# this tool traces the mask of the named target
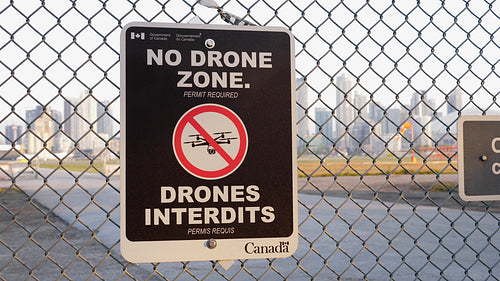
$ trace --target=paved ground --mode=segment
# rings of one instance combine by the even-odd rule
[[[149,275],[145,270],[136,265],[130,265],[117,254],[110,258],[110,252],[115,250],[119,245],[105,245],[95,237],[91,231],[78,229],[72,226],[54,214],[47,215],[47,208],[35,201],[30,201],[27,195],[17,190],[11,190],[1,194],[0,201],[0,280],[98,280],[116,280],[122,278],[128,279],[126,272],[141,280],[145,280]]]
[[[487,209],[496,212],[500,212],[500,202],[466,202],[460,199],[457,186],[458,178],[458,174],[443,174],[439,175],[427,174],[419,174],[415,175],[392,175],[388,178],[382,175],[358,177],[353,176],[336,178],[330,177],[314,177],[310,178],[308,183],[306,178],[299,178],[298,183],[300,193],[313,194],[319,195],[324,192],[327,196],[342,197],[350,197],[360,199],[372,200],[375,198],[380,201],[415,205],[431,206],[447,208],[483,211]],[[436,190],[442,190],[437,193]]]
[[[165,263],[158,265],[131,265],[124,261],[119,252],[119,180],[116,176],[108,180],[98,175],[72,175],[59,171],[48,176],[51,171],[45,171],[46,179],[22,179],[15,183],[22,192],[11,190],[0,195],[0,280],[23,280],[31,276],[36,280],[101,280],[147,280],[194,280],[191,274],[201,279],[209,274],[208,280],[246,280],[263,275],[263,280],[281,280],[288,275],[290,280],[305,280],[315,276],[315,280],[331,280],[342,274],[342,280],[377,280],[417,278],[424,280],[435,280],[442,276],[450,280],[464,279],[485,280],[490,274],[500,279],[498,214],[484,212],[485,204],[466,207],[483,211],[462,211],[454,193],[423,193],[436,182],[435,176],[423,175],[412,179],[405,176],[391,176],[390,181],[380,176],[357,177],[325,178],[312,178],[307,185],[305,179],[299,179],[299,217],[300,229],[299,248],[293,258],[275,260],[270,271],[268,260],[255,260],[238,262],[226,272],[211,262]],[[439,180],[453,186],[453,176],[442,175]],[[10,182],[0,180],[0,186],[10,186]],[[447,201],[455,202],[449,209]],[[327,197],[318,196],[324,190]],[[374,190],[379,200],[374,200]],[[416,206],[412,200],[421,203]]]

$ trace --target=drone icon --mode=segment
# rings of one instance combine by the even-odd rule
[[[212,155],[216,153],[216,151],[204,137],[199,134],[188,135],[188,137],[196,138],[193,140],[183,142],[186,144],[191,144],[191,147],[206,146],[207,146],[207,153]],[[230,144],[231,140],[238,139],[237,137],[226,137],[227,135],[233,133],[231,132],[218,132],[214,133],[214,141],[218,144]]]

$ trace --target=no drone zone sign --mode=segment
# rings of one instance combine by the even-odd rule
[[[293,37],[288,30],[282,28],[144,23],[131,23],[123,29],[121,37],[121,204],[120,208],[121,250],[124,257],[131,262],[154,262],[272,258],[287,257],[295,251],[298,241],[294,64]]]
[[[175,156],[183,168],[194,176],[199,178],[213,180],[222,178],[227,176],[238,168],[244,159],[247,151],[248,143],[248,139],[245,127],[240,118],[230,109],[217,104],[202,104],[191,109],[182,116],[174,129],[173,140],[173,145]],[[201,150],[194,147],[206,146],[207,153],[213,157],[206,157]],[[209,132],[215,132],[213,137]]]

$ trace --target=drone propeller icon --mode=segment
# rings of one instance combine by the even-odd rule
[[[186,144],[191,144],[191,147],[206,146],[207,146],[207,153],[212,155],[216,153],[216,151],[204,137],[199,134],[194,134],[192,135],[187,136],[196,139],[192,140],[183,142]],[[218,144],[230,144],[232,139],[233,140],[238,139],[237,137],[226,137],[227,135],[233,133],[231,132],[217,132],[212,134],[216,137],[214,137],[214,141]]]

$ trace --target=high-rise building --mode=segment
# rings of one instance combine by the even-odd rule
[[[74,108],[76,101],[73,99],[66,99],[65,101],[64,99],[63,114],[63,119],[64,117],[63,124],[63,130],[66,134],[72,138],[75,134],[73,131],[76,125],[75,122],[71,122],[72,120],[72,116],[74,113]]]
[[[32,132],[35,128],[35,123],[34,125],[35,120],[41,116],[42,116],[43,112],[43,108],[41,106],[37,106],[34,108],[25,110],[25,114],[26,130],[28,132],[25,136],[23,142],[27,150],[27,153],[30,153],[30,148],[29,144],[30,140],[29,139]]]
[[[344,74],[343,74],[336,78],[336,100],[337,106],[335,112],[335,116],[338,121],[336,123],[335,129],[337,141],[337,148],[340,152],[345,153],[349,153],[350,148],[354,145],[353,140],[346,132],[350,129],[349,127],[351,123],[355,117],[355,111],[351,104],[354,92],[353,91],[352,81]]]
[[[384,111],[378,104],[377,106],[377,102],[373,101],[369,104],[369,119],[371,120],[372,124],[380,123],[384,115]]]
[[[349,104],[352,102],[352,98],[354,93],[353,89],[352,82],[345,74],[343,74],[336,78],[336,87],[337,85],[336,94],[336,101],[338,106],[337,110],[338,110],[337,118],[344,124],[349,124],[354,118],[354,108]],[[345,131],[345,126],[341,124],[341,128],[337,128],[337,131]]]
[[[429,116],[433,115],[436,105],[435,100],[429,97],[427,92],[420,90],[421,91],[414,92],[414,93],[411,99],[410,109],[412,112],[412,116]]]
[[[370,129],[373,134],[370,134],[369,149],[365,149],[369,152],[373,154],[371,155],[376,155],[382,152],[385,148],[385,143],[381,140],[382,136],[382,122],[384,115],[384,110],[380,107],[376,101],[371,100],[367,108],[369,112],[368,117],[368,121],[370,124]]]
[[[91,155],[97,147],[99,142],[97,135],[97,127],[95,123],[97,119],[97,102],[94,97],[90,95],[88,91],[83,91],[80,96],[80,102],[78,106],[78,112],[81,117],[77,122],[77,128],[78,134],[81,138],[77,143],[77,145],[81,151],[87,154]]]
[[[26,116],[25,120],[27,125],[27,128],[30,129],[30,127],[36,119],[40,117],[43,113],[43,109],[42,106],[37,106],[33,109],[29,109],[25,111],[25,116]]]
[[[110,106],[109,108],[110,103],[107,99],[105,101],[97,103],[97,119],[98,117],[97,126],[97,133],[104,136],[102,137],[107,140],[113,136],[113,120],[111,117],[112,112]]]
[[[62,123],[62,114],[60,111],[56,110],[53,109],[51,112],[52,122],[54,122],[54,128],[55,132],[54,139],[53,152],[62,152],[63,150],[63,136],[59,131],[59,127]]]
[[[424,101],[425,95],[425,91],[422,90],[414,92],[411,98],[410,107],[409,107],[411,111],[413,116],[420,116],[424,115],[424,110],[425,106]]]
[[[28,134],[25,140],[25,144],[27,149],[27,154],[36,154],[41,152],[45,149],[51,152],[55,152],[55,139],[54,135],[57,129],[54,120],[52,116],[53,114],[52,110],[48,107],[42,108],[41,106],[37,106],[35,109],[31,109],[26,111],[26,117]]]
[[[333,144],[333,128],[332,115],[332,111],[326,108],[315,108],[315,120],[319,125],[316,130],[316,134],[320,134],[321,140],[322,145],[324,145],[328,152],[330,150]]]
[[[72,150],[75,144],[78,149],[73,153],[78,154],[82,153],[90,156],[104,148],[105,141],[109,140],[113,135],[113,120],[110,116],[112,114],[109,101],[98,102],[88,91],[82,91],[79,98],[67,99],[64,103],[64,111],[63,130],[66,135],[64,143],[65,151]]]
[[[370,134],[371,128],[369,123],[367,122],[369,117],[368,97],[364,95],[354,91],[353,106],[354,104],[353,113],[354,111],[353,122],[350,126],[349,129],[351,137],[349,139],[351,140],[347,148],[349,154],[359,153],[363,153],[370,149]],[[358,151],[362,145],[365,151]]]
[[[390,108],[386,111],[386,115],[382,122],[381,121],[382,127],[382,135],[386,136],[391,137],[397,134],[398,133],[398,129],[397,129],[401,124],[403,119],[402,116],[402,112],[400,108]]]
[[[369,113],[368,98],[366,95],[358,93],[356,90],[354,93],[354,97],[353,101],[354,107],[353,112],[354,110],[354,116],[356,117],[359,115],[363,116],[365,119],[369,118]]]
[[[74,146],[75,141],[77,141],[80,137],[78,130],[78,123],[80,118],[75,112],[75,108],[78,103],[77,99],[70,98],[66,98],[64,102],[64,108],[62,124],[63,124],[64,137],[62,137],[62,148],[61,150],[66,152],[70,151]]]
[[[310,136],[309,127],[309,122],[307,117],[305,117],[307,113],[307,109],[309,106],[308,90],[307,85],[304,78],[297,78],[296,81],[296,88],[297,86],[296,95],[296,99],[297,107],[296,105],[297,125],[297,150],[300,155],[306,148],[306,139]]]
[[[36,106],[35,108],[26,110],[27,134],[24,138],[24,144],[29,154],[37,153],[44,148],[48,150],[52,153],[56,153],[62,151],[62,135],[58,133],[59,127],[62,121],[62,115],[60,111],[52,109],[49,107]]]
[[[309,102],[307,85],[305,82],[304,78],[297,78],[296,81],[296,85],[298,88],[296,92],[297,110],[297,133],[301,138],[305,138],[310,135],[308,123],[307,118],[303,119],[306,114],[306,111],[309,106]]]
[[[19,125],[11,124],[13,125],[8,125],[5,127],[6,143],[7,144],[13,144],[11,143],[17,144],[21,144],[22,142],[22,140],[20,138],[24,131],[23,128],[23,126]]]
[[[463,105],[462,100],[462,93],[460,88],[455,88],[450,94],[448,98],[447,110],[447,114],[450,114],[462,109]]]
[[[388,153],[392,154],[396,153],[400,151],[402,147],[402,143],[400,138],[398,138],[398,131],[399,133],[398,127],[402,126],[403,120],[403,111],[399,108],[390,108],[387,109],[384,117],[381,122],[381,135],[384,142],[384,147],[386,142],[387,144]]]
[[[422,91],[415,92],[411,100],[410,108],[410,112],[412,127],[414,134],[414,145],[427,147],[432,145],[432,130],[431,121],[434,110],[435,105],[435,101],[428,97],[427,92],[420,90]]]

